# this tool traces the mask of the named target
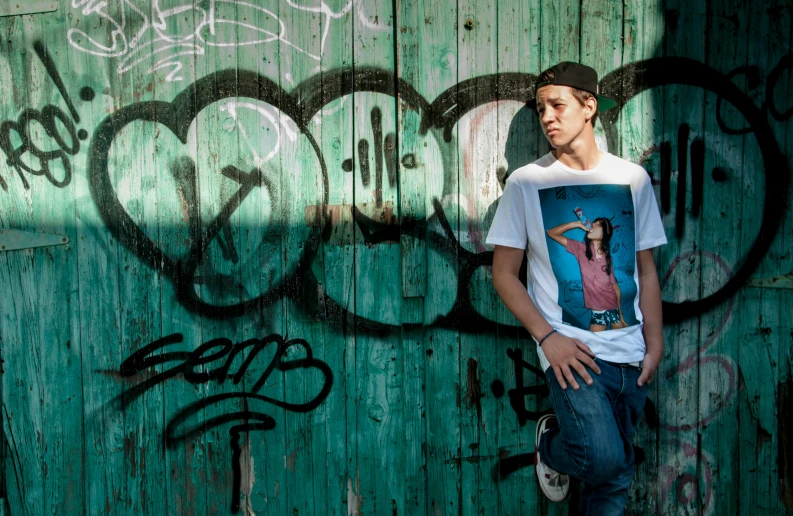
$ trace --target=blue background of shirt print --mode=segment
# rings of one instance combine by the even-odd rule
[[[635,226],[633,201],[629,185],[598,184],[553,187],[538,191],[545,232],[555,226],[577,220],[574,209],[579,206],[590,221],[600,217],[610,218],[613,226],[619,226],[614,230],[611,242],[611,251],[615,276],[621,291],[621,304],[625,321],[629,326],[638,324],[634,307],[634,300],[637,293],[637,286],[633,278],[635,263]],[[592,312],[585,307],[579,266],[576,258],[545,234],[553,272],[559,285],[559,304],[563,311],[562,322],[588,330]],[[566,237],[583,242],[584,232],[577,229],[564,233]]]

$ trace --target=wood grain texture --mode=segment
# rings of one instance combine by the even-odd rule
[[[529,99],[535,74],[564,59],[595,66],[621,107],[601,117],[596,129],[599,146],[644,166],[652,178],[670,243],[654,253],[671,322],[665,325],[665,356],[634,442],[641,454],[627,514],[790,514],[793,508],[793,469],[790,464],[791,294],[776,278],[791,274],[790,156],[774,158],[774,147],[786,155],[791,142],[791,7],[788,2],[635,1],[335,1],[87,2],[62,3],[51,13],[0,18],[0,227],[66,235],[69,245],[7,251],[0,248],[0,472],[0,506],[12,514],[438,514],[568,514],[579,499],[551,505],[536,487],[533,465],[535,419],[550,407],[533,341],[494,293],[485,238],[508,175],[549,150]],[[726,296],[720,289],[759,255],[750,285]],[[677,303],[703,299],[718,291],[714,305],[682,314]]]

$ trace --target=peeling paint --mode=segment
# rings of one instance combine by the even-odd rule
[[[361,508],[363,504],[363,499],[360,493],[360,482],[359,473],[357,473],[355,481],[355,486],[353,489],[353,479],[348,477],[347,488],[347,516],[361,516]]]

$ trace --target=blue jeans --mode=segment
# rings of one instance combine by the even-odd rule
[[[552,403],[559,425],[545,432],[541,438],[539,448],[542,461],[554,470],[582,481],[581,512],[587,515],[622,515],[628,499],[628,491],[634,475],[635,461],[632,440],[638,418],[645,404],[648,384],[638,387],[639,369],[629,366],[618,366],[595,358],[601,370],[600,376],[589,370],[594,383],[589,386],[576,374],[580,389],[576,391],[570,385],[565,391],[561,388],[551,367],[545,373],[550,389]]]

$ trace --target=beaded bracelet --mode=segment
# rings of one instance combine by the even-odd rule
[[[555,333],[557,333],[557,329],[553,329],[541,339],[538,343],[539,346],[541,346],[544,341],[550,336]]]

